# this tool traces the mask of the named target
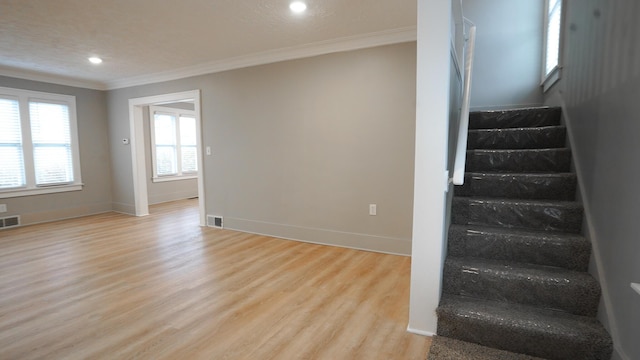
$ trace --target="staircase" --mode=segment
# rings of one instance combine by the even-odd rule
[[[531,109],[472,113],[470,117],[465,185],[455,187],[447,256],[444,267],[442,299],[438,308],[438,335],[484,346],[551,360],[609,360],[612,352],[612,339],[595,317],[600,299],[600,286],[587,271],[591,250],[589,242],[581,236],[583,209],[580,203],[575,201],[576,175],[570,172],[571,154],[566,145],[566,129],[560,125],[561,111],[556,108]]]

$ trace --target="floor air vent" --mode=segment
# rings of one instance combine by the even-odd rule
[[[219,216],[214,216],[208,215],[207,218],[207,226],[218,228],[223,228],[223,217]]]
[[[0,218],[0,229],[7,228],[16,227],[20,225],[20,217],[18,216],[12,216],[10,217]]]

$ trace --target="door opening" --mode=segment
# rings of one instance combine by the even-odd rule
[[[144,112],[146,107],[165,104],[178,103],[192,103],[196,126],[197,178],[197,187],[199,210],[199,221],[201,226],[205,226],[205,199],[203,175],[202,128],[200,109],[200,90],[193,90],[184,92],[130,99],[129,104],[131,149],[135,211],[135,216],[144,216],[149,214],[149,195],[147,182],[150,177],[147,171],[146,155],[150,150],[145,147],[144,124]]]

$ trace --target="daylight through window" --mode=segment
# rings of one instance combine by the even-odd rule
[[[0,87],[0,197],[11,197],[65,191],[80,190],[81,185],[75,110],[75,98],[71,96],[27,91]]]
[[[559,65],[561,21],[562,9],[562,0],[547,0],[546,38],[545,61],[545,77],[549,76]]]
[[[154,181],[162,181],[197,176],[197,152],[196,119],[193,111],[150,106],[152,148]]]

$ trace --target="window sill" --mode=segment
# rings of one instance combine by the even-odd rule
[[[190,175],[186,176],[176,176],[156,177],[152,178],[152,182],[156,183],[159,182],[165,182],[176,181],[193,179],[197,179],[197,175]]]
[[[543,93],[546,93],[556,82],[560,80],[561,74],[561,68],[559,67],[555,67],[545,78],[542,82],[542,87]]]
[[[48,187],[28,188],[30,189],[25,188],[8,190],[4,190],[0,191],[0,198],[8,198],[29,196],[38,195],[57,193],[65,192],[78,191],[82,190],[83,184],[68,184],[68,185],[46,186]]]

